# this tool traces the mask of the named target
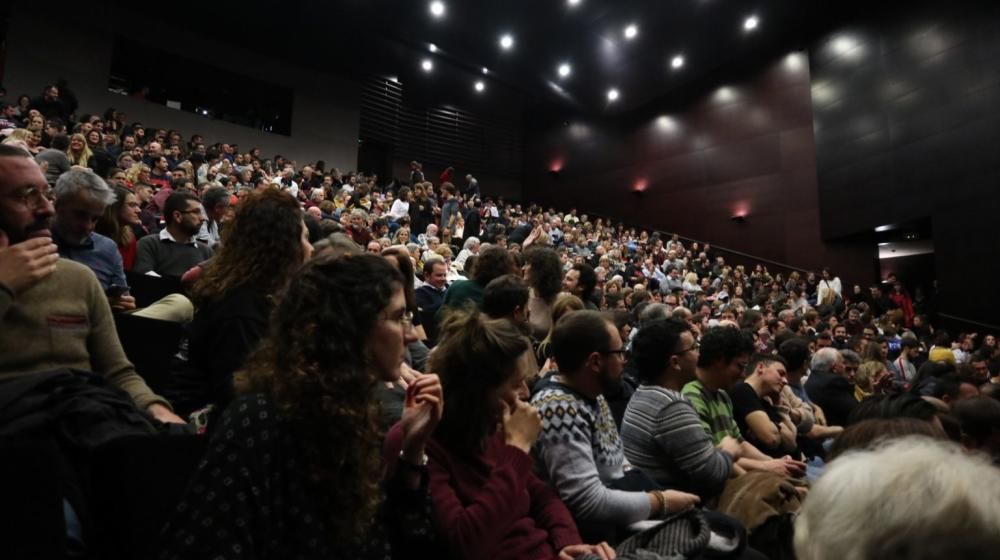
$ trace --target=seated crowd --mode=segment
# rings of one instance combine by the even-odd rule
[[[732,265],[709,245],[580,214],[486,197],[471,173],[459,182],[450,166],[432,181],[417,161],[401,181],[304,163],[172,131],[124,122],[118,112],[84,116],[50,85],[41,97],[0,111],[0,382],[0,435],[0,446],[27,440],[54,442],[80,492],[60,494],[67,557],[98,557],[86,465],[75,461],[119,436],[198,438],[207,445],[181,496],[174,496],[138,558],[788,558],[901,558],[988,557],[1000,542],[1000,353],[994,333],[935,331],[930,301],[894,277],[868,288],[844,285],[831,270],[770,272],[763,264]],[[179,334],[160,360],[170,374],[154,382],[123,346],[136,320],[170,324]]]

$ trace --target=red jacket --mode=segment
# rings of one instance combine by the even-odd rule
[[[898,292],[894,290],[889,294],[889,297],[903,312],[905,324],[908,327],[912,326],[914,315],[912,300],[906,292]]]
[[[435,513],[435,523],[441,539],[456,558],[524,559],[555,559],[562,548],[582,542],[571,514],[554,492],[533,474],[531,457],[519,449],[505,444],[502,433],[489,438],[485,449],[475,457],[464,457],[452,453],[435,439],[429,443],[426,452],[429,458],[429,489]],[[402,427],[398,423],[387,436],[385,446],[386,458],[398,456],[402,440]]]
[[[441,174],[439,178],[439,185],[440,185],[446,182],[451,182],[453,178],[453,170],[449,168],[444,170]]]

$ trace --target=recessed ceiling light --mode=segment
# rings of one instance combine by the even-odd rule
[[[612,102],[617,100],[619,97],[619,92],[617,89],[613,88],[608,90],[607,95],[607,99]]]
[[[439,1],[432,1],[429,8],[432,15],[439,18],[443,16],[445,12],[445,6],[443,2]]]
[[[489,74],[489,70],[487,67],[483,67],[482,70],[482,74],[486,75]]]
[[[513,47],[514,41],[513,37],[509,34],[504,34],[500,39],[499,45],[504,49],[508,50]]]
[[[636,37],[638,32],[637,26],[634,24],[630,24],[624,28],[624,37],[627,39],[632,39]]]
[[[671,60],[671,67],[676,70],[682,68],[685,63],[685,59],[683,55],[675,55]]]
[[[568,4],[571,6],[575,6],[579,4],[580,2],[580,0],[568,0]]]
[[[567,63],[561,63],[558,68],[558,72],[559,76],[564,78],[570,75],[571,71],[571,66]]]
[[[752,31],[756,29],[759,25],[759,20],[756,15],[752,15],[747,17],[744,22],[743,27],[745,31]]]
[[[483,81],[476,81],[474,85],[475,90],[478,92],[483,92],[485,88],[485,85]]]
[[[432,53],[436,53],[438,49],[434,43],[430,43],[429,46],[429,51]]]
[[[422,69],[426,72],[430,72],[433,68],[433,62],[429,59],[424,59],[421,65]]]

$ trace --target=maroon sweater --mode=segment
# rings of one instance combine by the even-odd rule
[[[573,519],[557,495],[532,473],[532,461],[529,455],[512,446],[506,445],[502,434],[497,434],[489,439],[483,452],[471,458],[453,454],[437,440],[431,440],[426,450],[429,460],[429,490],[434,508],[435,524],[439,535],[456,558],[529,559],[555,559],[562,548],[582,542]],[[387,436],[385,446],[387,457],[397,457],[401,448],[402,432],[398,423]]]

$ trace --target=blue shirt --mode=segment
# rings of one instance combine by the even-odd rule
[[[59,255],[63,258],[77,262],[86,266],[93,271],[105,292],[111,285],[128,286],[124,271],[122,258],[116,243],[108,237],[91,232],[83,244],[76,246],[61,238],[56,231],[54,238],[58,248]]]
[[[789,384],[788,386],[797,397],[801,400],[807,403],[812,404],[812,402],[802,385],[796,386]]]

